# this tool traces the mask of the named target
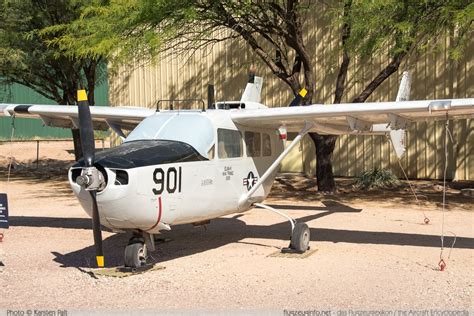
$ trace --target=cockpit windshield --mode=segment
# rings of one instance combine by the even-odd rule
[[[204,157],[208,158],[208,152],[214,144],[214,130],[212,122],[206,117],[199,113],[186,113],[180,112],[178,113],[160,113],[146,118],[130,133],[125,142],[140,140],[163,140],[178,141],[186,143],[190,145]]]

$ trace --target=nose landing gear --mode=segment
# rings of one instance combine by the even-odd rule
[[[147,255],[147,249],[146,245],[143,240],[133,239],[132,239],[125,249],[124,256],[124,263],[125,267],[135,268],[139,268],[146,265]]]

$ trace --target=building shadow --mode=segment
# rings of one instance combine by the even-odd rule
[[[76,218],[54,217],[30,216],[9,216],[9,225],[12,227],[25,227],[48,228],[75,229],[83,229],[88,230],[92,228],[92,223],[90,218]],[[111,232],[111,230],[105,226],[101,226],[103,231],[107,231]]]
[[[87,218],[73,218],[51,217],[29,216],[9,216],[9,225],[12,227],[25,227],[48,228],[77,229],[91,229],[91,219]]]

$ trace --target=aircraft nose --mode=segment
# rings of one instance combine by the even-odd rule
[[[111,219],[116,219],[116,221],[120,221],[120,211],[123,205],[129,205],[124,201],[129,201],[133,197],[133,193],[131,181],[133,180],[129,172],[126,170],[107,168],[96,164],[94,166],[100,173],[104,183],[97,191],[97,201],[100,209],[101,223],[112,228]],[[72,189],[78,198],[82,206],[90,216],[91,213],[91,199],[87,187],[81,184],[85,175],[82,167],[71,167],[69,174],[69,181]],[[114,207],[108,207],[112,205]]]
[[[150,197],[151,188],[145,183],[143,175],[139,172],[145,172],[144,170],[132,169],[121,169],[107,168],[96,166],[106,174],[107,184],[103,190],[97,192],[97,198],[101,224],[114,230],[121,231],[129,229],[137,229],[158,231],[162,229],[169,229],[169,226],[161,222],[166,215],[165,208],[165,202],[160,199],[162,198],[155,195]],[[69,174],[71,186],[79,201],[86,212],[91,216],[91,199],[89,193],[77,183],[77,177],[81,172],[81,168],[72,168]],[[166,203],[174,205],[177,204],[168,197]]]

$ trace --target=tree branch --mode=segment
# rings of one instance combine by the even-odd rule
[[[399,53],[394,56],[389,64],[375,77],[357,97],[352,100],[353,103],[358,103],[365,102],[368,97],[372,94],[375,89],[379,86],[392,74],[397,71],[403,59],[407,54],[407,51],[402,51],[404,52]]]
[[[270,55],[258,44],[257,40],[253,37],[251,33],[240,25],[232,15],[227,12],[220,2],[219,4],[219,10],[222,17],[224,17],[227,24],[229,28],[230,28],[242,36],[242,37],[249,45],[253,50],[271,70],[273,74],[274,74],[288,84],[293,91],[297,91],[299,88],[299,84],[287,73],[286,69],[283,69],[278,66]]]
[[[350,11],[352,4],[352,0],[347,0],[344,5],[343,19],[344,19],[342,28],[341,41],[341,46],[343,51],[342,62],[338,74],[336,82],[335,93],[334,104],[337,104],[341,102],[346,86],[346,80],[348,69],[350,62],[350,58],[348,50],[346,45],[351,33],[351,25],[348,20]]]

